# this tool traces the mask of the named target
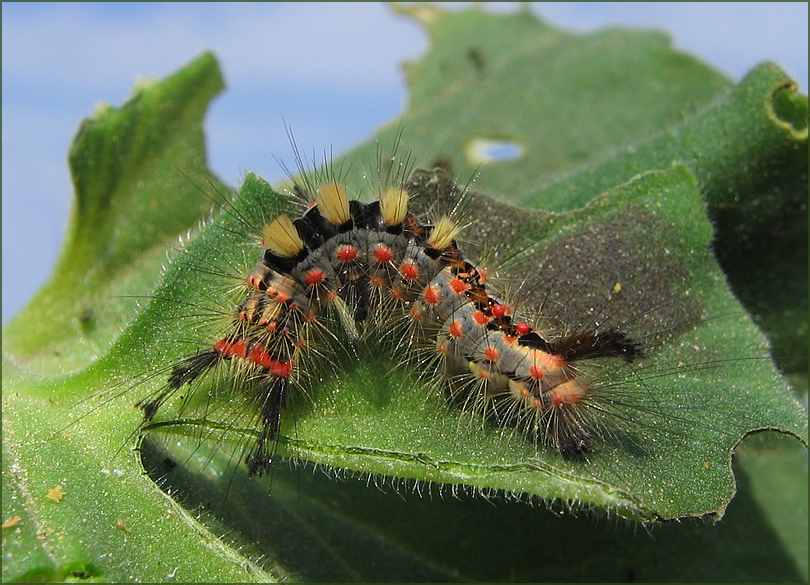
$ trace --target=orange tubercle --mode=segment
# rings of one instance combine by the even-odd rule
[[[411,281],[416,280],[419,276],[420,272],[418,267],[412,262],[407,261],[402,264],[400,269],[400,273],[405,280]]]
[[[425,290],[423,295],[426,303],[432,305],[436,305],[439,303],[440,299],[438,291],[435,286],[428,286]]]
[[[392,261],[394,256],[391,250],[387,245],[383,244],[377,244],[374,249],[372,256],[373,260],[380,264],[386,264]]]
[[[483,327],[489,323],[490,319],[484,312],[480,311],[476,311],[473,315],[474,320],[478,325]]]
[[[355,246],[349,245],[343,245],[338,249],[337,253],[337,257],[340,262],[345,264],[352,262],[357,259],[358,252]]]
[[[457,294],[461,294],[470,289],[469,285],[459,278],[453,278],[449,283],[451,290]]]
[[[319,269],[311,269],[307,274],[305,278],[306,283],[311,286],[314,286],[322,284],[325,278],[325,274],[323,270]]]
[[[554,406],[558,408],[576,405],[587,396],[587,384],[579,378],[575,378],[557,386],[551,390],[551,401]]]
[[[493,346],[488,346],[484,352],[484,358],[491,362],[496,362],[499,358],[499,353],[497,349]]]

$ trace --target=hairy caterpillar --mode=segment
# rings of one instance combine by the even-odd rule
[[[541,254],[534,253],[537,235],[558,227],[546,215],[523,212],[460,188],[442,171],[413,171],[394,157],[389,161],[378,160],[376,175],[371,176],[372,201],[364,203],[352,198],[332,167],[304,173],[286,196],[263,209],[229,207],[231,222],[223,231],[244,241],[246,230],[262,233],[261,259],[248,274],[234,266],[231,294],[215,301],[217,326],[208,333],[208,343],[160,372],[167,382],[138,403],[145,415],[144,431],[173,423],[154,422],[167,401],[179,397],[175,421],[215,422],[223,428],[246,416],[249,433],[243,457],[251,476],[270,471],[287,401],[314,395],[327,378],[340,376],[341,363],[364,346],[367,356],[387,356],[392,371],[401,365],[426,381],[433,394],[478,424],[505,429],[508,437],[570,459],[587,458],[606,447],[644,451],[651,431],[662,422],[690,422],[689,397],[681,404],[657,395],[647,381],[716,367],[715,357],[695,346],[688,361],[648,370],[637,364],[703,318],[699,302],[682,291],[691,275],[662,245],[650,257],[638,253],[640,232],[653,240],[668,229],[653,213],[619,214],[589,226],[585,234],[574,231]],[[195,256],[198,273],[212,272],[210,259]],[[482,252],[475,242],[499,242]],[[258,246],[252,243],[245,254],[257,254]]]
[[[261,432],[246,457],[251,474],[266,472],[272,463],[271,446],[280,430],[282,412],[289,392],[293,392],[301,362],[313,359],[308,355],[314,323],[333,311],[350,332],[369,321],[373,334],[381,334],[386,322],[411,322],[403,333],[409,341],[437,352],[436,367],[447,376],[455,402],[477,405],[488,399],[498,419],[513,419],[536,441],[545,442],[569,457],[592,450],[586,418],[578,413],[589,399],[589,383],[578,373],[577,362],[587,359],[620,358],[630,363],[640,356],[640,346],[616,329],[574,332],[551,342],[513,311],[488,285],[485,270],[466,258],[458,246],[459,223],[447,215],[426,223],[408,210],[408,191],[418,179],[414,177],[409,183],[389,188],[377,200],[367,203],[349,199],[345,186],[331,181],[315,187],[296,184],[292,190],[308,208],[295,221],[283,213],[263,228],[263,257],[247,278],[246,297],[235,311],[231,330],[210,348],[198,352],[173,367],[165,388],[159,394],[138,403],[150,421],[167,397],[227,360],[237,361],[255,389]],[[371,310],[384,316],[369,319]]]

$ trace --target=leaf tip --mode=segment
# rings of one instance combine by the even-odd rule
[[[395,13],[412,18],[428,29],[435,23],[448,13],[447,11],[437,6],[425,3],[404,4],[400,2],[390,2],[389,6],[393,9]]]
[[[788,131],[792,138],[797,141],[806,141],[808,137],[808,99],[806,95],[799,93],[797,84],[793,80],[788,80],[773,91],[768,97],[767,103],[768,115],[778,125]]]

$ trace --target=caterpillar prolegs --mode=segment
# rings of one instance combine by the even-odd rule
[[[377,197],[366,203],[350,198],[346,186],[331,174],[306,174],[290,190],[282,211],[263,226],[261,258],[240,287],[240,299],[229,311],[224,332],[214,343],[171,366],[165,387],[138,403],[148,424],[171,396],[194,388],[208,373],[233,370],[244,387],[238,397],[248,401],[258,432],[244,454],[250,476],[270,471],[283,413],[292,393],[307,393],[316,381],[309,370],[314,361],[334,362],[327,354],[338,345],[352,344],[356,339],[378,340],[393,351],[392,361],[405,363],[442,390],[455,408],[478,414],[494,424],[518,429],[528,440],[570,458],[589,453],[594,448],[592,437],[600,432],[597,414],[610,414],[598,395],[609,390],[583,372],[583,365],[608,362],[633,363],[642,358],[650,339],[636,339],[621,326],[654,313],[636,306],[627,316],[600,300],[601,309],[575,321],[561,314],[580,311],[593,301],[565,270],[565,253],[559,255],[563,266],[539,266],[523,245],[512,241],[489,252],[495,263],[510,264],[512,273],[535,274],[516,284],[473,260],[461,238],[471,232],[472,239],[509,240],[508,234],[484,233],[497,225],[474,226],[474,218],[482,206],[499,204],[471,196],[468,190],[457,187],[443,171],[415,171],[406,177],[402,166],[391,186],[378,187]],[[562,297],[577,289],[576,295],[554,299],[537,284],[568,277],[575,286],[551,287]],[[672,309],[683,323],[693,309],[688,303]],[[240,223],[255,230],[254,221],[233,209]],[[655,327],[666,334],[673,318]],[[655,304],[671,293],[661,289]],[[611,265],[599,268],[610,277]],[[599,233],[592,242],[604,246]]]

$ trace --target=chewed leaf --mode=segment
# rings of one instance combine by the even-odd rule
[[[537,339],[567,339],[557,353],[587,354],[574,375],[593,386],[586,418],[592,447],[570,457],[554,449],[553,433],[518,421],[486,399],[450,400],[436,362],[416,368],[397,344],[370,336],[343,303],[313,346],[330,356],[309,368],[307,389],[290,397],[276,441],[271,497],[261,479],[249,479],[241,448],[261,436],[249,394],[226,375],[172,395],[147,425],[133,405],[202,368],[229,328],[263,248],[260,227],[283,211],[297,217],[264,181],[249,175],[236,202],[206,169],[201,125],[205,106],[223,83],[215,60],[208,54],[168,79],[143,87],[121,109],[105,109],[82,129],[70,154],[78,200],[70,241],[53,281],[3,333],[4,579],[209,580],[241,582],[283,579],[340,580],[599,580],[672,578],[805,580],[785,517],[805,532],[806,462],[807,418],[771,365],[766,341],[730,293],[709,249],[712,233],[699,192],[707,197],[737,291],[778,343],[776,353],[797,372],[806,361],[806,279],[798,278],[806,263],[795,250],[806,250],[807,101],[783,73],[766,63],[737,86],[703,64],[674,50],[661,33],[613,30],[581,35],[555,30],[527,12],[496,17],[475,8],[455,15],[434,7],[412,7],[431,34],[432,48],[423,59],[406,67],[411,92],[406,116],[334,164],[349,190],[365,187],[378,147],[398,143],[424,169],[413,185],[435,204],[447,190],[447,177],[429,170],[437,165],[484,194],[436,205],[435,216],[448,215],[442,243],[459,227],[458,246],[484,267],[506,305],[521,308]],[[722,525],[711,530],[685,522],[659,528],[652,541],[643,530],[548,514],[544,506],[490,505],[480,494],[548,502],[566,514],[574,502],[644,521],[722,514],[735,490],[729,455],[743,435],[769,428],[789,435],[775,450],[736,459],[739,494]],[[281,456],[365,481],[355,486],[285,469]],[[224,525],[204,530],[200,510],[226,506]],[[189,509],[168,498],[142,473],[141,454],[160,485]],[[204,229],[196,229],[212,208],[226,208]],[[279,255],[295,254],[301,244],[283,239]],[[232,357],[248,353],[231,340],[221,345]],[[47,376],[83,367],[100,356],[98,363],[73,376]],[[470,494],[463,502],[421,496]],[[396,488],[407,502],[369,487]],[[500,199],[561,213],[514,208]],[[141,431],[148,431],[136,454],[129,452]],[[156,442],[181,449],[155,455]],[[611,331],[605,338],[578,335],[582,331]],[[191,243],[177,254],[178,234]],[[171,483],[185,473],[195,485]],[[331,218],[346,217],[341,201]],[[60,485],[60,502],[47,497]],[[273,357],[259,350],[255,362]]]

